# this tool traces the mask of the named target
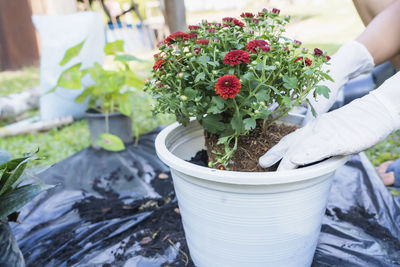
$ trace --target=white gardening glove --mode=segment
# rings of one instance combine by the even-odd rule
[[[259,159],[259,163],[263,168],[271,166],[282,159],[277,171],[295,168],[299,166],[315,162],[336,155],[347,155],[362,151],[374,145],[379,142],[392,132],[400,128],[400,72],[382,84],[379,88],[341,108],[331,112],[323,114],[314,120],[310,121],[307,125],[286,136],[275,146]]]
[[[330,61],[330,65],[326,64],[322,67],[324,71],[330,70],[329,74],[335,82],[325,81],[319,84],[327,86],[330,90],[329,100],[320,94],[315,100],[312,93],[311,93],[308,98],[318,115],[327,112],[337,99],[338,93],[343,86],[350,80],[364,73],[372,71],[374,64],[373,58],[364,45],[356,41],[353,41],[342,46],[332,57]],[[306,117],[305,122],[311,121],[314,117],[309,107]]]

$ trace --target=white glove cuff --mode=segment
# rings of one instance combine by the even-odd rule
[[[373,95],[382,103],[382,105],[388,112],[392,118],[395,130],[400,129],[400,73],[398,73],[392,77],[384,82],[379,88],[369,93]]]
[[[351,41],[340,48],[332,57],[331,64],[336,68],[332,70],[333,72],[337,71],[342,73],[346,73],[346,80],[354,78],[361,74],[371,72],[375,64],[372,56],[364,45],[357,41]]]

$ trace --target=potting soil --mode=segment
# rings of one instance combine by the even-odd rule
[[[23,224],[12,223],[12,229],[24,255],[27,266],[132,266],[143,267],[152,266],[193,266],[186,243],[169,169],[156,157],[154,143],[157,130],[140,137],[138,146],[129,145],[125,151],[115,153],[87,148],[59,162],[36,176],[46,183],[59,185],[57,187],[40,195],[32,202],[22,209],[19,219]],[[346,165],[337,171],[333,183],[318,245],[315,255],[313,266],[400,266],[400,206],[393,198],[382,183],[374,168],[363,153],[352,157]]]

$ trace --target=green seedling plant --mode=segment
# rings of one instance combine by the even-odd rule
[[[90,67],[82,68],[82,61],[74,64],[62,72],[58,80],[57,85],[52,91],[55,91],[57,87],[69,89],[83,89],[82,93],[76,97],[75,102],[81,103],[87,100],[89,109],[105,114],[105,124],[106,132],[100,135],[100,139],[95,142],[106,150],[115,151],[120,151],[126,149],[120,138],[109,133],[109,114],[119,112],[126,116],[132,117],[133,111],[133,105],[140,89],[144,86],[143,80],[132,71],[129,64],[132,61],[139,61],[141,60],[129,54],[125,54],[123,46],[123,41],[118,40],[111,43],[107,43],[104,48],[105,55],[113,58],[113,66],[116,69],[107,69],[102,65],[96,62]],[[68,64],[71,60],[79,55],[85,41],[84,41],[68,49],[60,63],[61,66]],[[87,78],[88,76],[91,81],[88,86],[82,86],[82,80]]]
[[[24,172],[29,162],[39,159],[35,156],[35,152],[19,158],[8,161],[0,165],[0,219],[8,217],[8,221],[16,221],[18,216],[17,211],[42,192],[55,186],[42,184],[37,178],[38,182],[28,183],[24,182],[31,177]]]
[[[225,145],[225,154],[219,154],[216,162],[210,162],[209,166],[225,169],[229,164],[233,154],[237,148],[239,136],[246,135],[256,128],[257,120],[261,120],[264,130],[278,119],[286,115],[294,107],[308,101],[307,97],[313,92],[313,96],[322,95],[328,98],[330,90],[327,86],[317,85],[324,80],[333,80],[321,67],[331,59],[326,53],[317,48],[311,51],[303,47],[300,41],[284,37],[285,25],[290,21],[290,17],[281,17],[279,9],[270,10],[264,9],[257,14],[245,12],[241,14],[242,20],[229,17],[223,18],[221,23],[204,21],[197,25],[190,25],[187,32],[177,32],[170,35],[160,44],[158,53],[154,55],[155,61],[152,73],[152,79],[146,83],[146,88],[156,100],[155,113],[170,113],[175,115],[177,120],[184,125],[188,124],[191,117],[195,117],[205,130],[219,137],[218,143]]]

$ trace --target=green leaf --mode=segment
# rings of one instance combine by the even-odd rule
[[[118,100],[119,100],[119,111],[124,115],[129,117],[132,114],[133,110],[133,106],[132,101],[130,101],[129,95],[125,93],[124,95],[120,96]]]
[[[131,71],[126,71],[125,74],[125,83],[129,86],[131,86],[137,89],[139,89],[143,88],[144,84],[144,83],[143,79],[139,77]]]
[[[241,75],[241,79],[243,80],[243,82],[250,80],[254,80],[255,78],[254,73],[252,72],[249,72],[245,73],[242,77]]]
[[[272,112],[267,108],[265,107],[261,109],[259,115],[256,117],[258,118],[266,120],[264,119],[268,119],[269,116]]]
[[[246,131],[250,130],[255,129],[256,125],[256,120],[253,118],[247,118],[242,122],[244,122],[244,126]]]
[[[234,73],[234,69],[229,69],[228,72],[229,75],[233,75]]]
[[[10,193],[6,195],[0,197],[0,218],[3,218],[23,207],[26,204],[37,196],[41,192],[55,186],[50,186],[39,183],[34,183],[28,185],[22,186],[16,189]]]
[[[204,80],[205,78],[205,73],[202,72],[202,73],[197,74],[197,75],[194,82],[196,83],[200,81],[200,80]]]
[[[327,80],[334,82],[333,78],[329,75],[326,73],[322,71],[319,72],[321,76],[322,76]]]
[[[57,83],[57,86],[69,89],[79,89],[82,87],[81,80],[82,76],[82,72],[80,70],[82,63],[78,63],[63,71],[60,76]]]
[[[121,55],[117,55],[115,56],[115,60],[123,62],[135,61],[140,62],[145,62],[147,61],[138,58],[132,55],[128,54],[125,54]]]
[[[29,156],[13,160],[6,163],[5,162],[6,166],[5,172],[3,172],[0,181],[0,196],[7,192],[11,191],[12,187],[14,184],[22,174],[26,167],[26,164],[30,161],[35,160],[38,158],[32,155],[29,155]]]
[[[258,102],[267,101],[271,98],[270,97],[266,90],[261,90],[257,92],[255,96]]]
[[[263,68],[267,71],[272,71],[276,69],[276,66],[274,65],[270,65],[272,66],[265,66],[265,68]]]
[[[318,85],[317,87],[316,85],[315,91],[314,91],[316,95],[322,95],[326,98],[329,99],[329,96],[330,90],[327,86],[323,85]]]
[[[298,81],[296,77],[290,77],[286,75],[284,75],[283,78],[283,82],[284,82],[283,86],[287,89],[292,89],[297,88],[298,84]]]
[[[118,52],[123,52],[124,50],[123,46],[125,41],[119,40],[109,43],[107,43],[104,48],[104,51],[106,55],[114,55]]]
[[[199,60],[202,65],[206,67],[208,62],[210,61],[210,57],[208,55],[204,55],[204,58],[203,56],[199,57]]]
[[[219,114],[223,111],[217,107],[219,106],[211,106],[209,109],[208,107],[207,114]]]
[[[234,115],[231,121],[231,125],[233,130],[240,134],[244,132],[244,124],[242,118],[242,117],[239,111],[237,110]]]
[[[217,142],[217,146],[219,144],[226,144],[231,137],[232,136],[227,136],[223,137],[220,137]]]
[[[262,71],[263,69],[263,65],[260,61],[256,66],[256,70],[258,71]]]
[[[184,89],[184,95],[187,96],[188,99],[193,100],[194,100],[197,94],[197,90],[192,89],[191,87],[188,87]]]
[[[218,96],[213,96],[212,99],[212,103],[216,105],[218,108],[222,110],[224,108],[225,100],[222,98]]]
[[[222,116],[218,115],[208,115],[208,116],[202,119],[202,125],[208,132],[213,133],[215,134],[224,130],[225,128],[225,124],[220,121],[222,118]]]
[[[80,52],[86,40],[85,40],[80,43],[68,49],[65,53],[63,58],[59,64],[60,66],[64,66],[66,64],[73,58],[79,55]]]
[[[116,152],[121,151],[125,149],[125,147],[122,141],[118,136],[111,134],[105,133],[103,133],[99,135],[99,139],[94,142],[97,145],[101,147],[106,150]]]
[[[313,106],[309,100],[310,99],[306,99],[307,104],[308,103],[311,110],[313,116],[316,117],[317,117],[317,113]]]
[[[207,62],[207,63],[215,67],[219,66],[219,62],[215,61],[211,61]]]
[[[89,95],[90,96],[92,93],[93,88],[94,90],[94,86],[90,86],[86,87],[82,93],[75,98],[75,102],[77,103],[81,103],[85,101]]]

